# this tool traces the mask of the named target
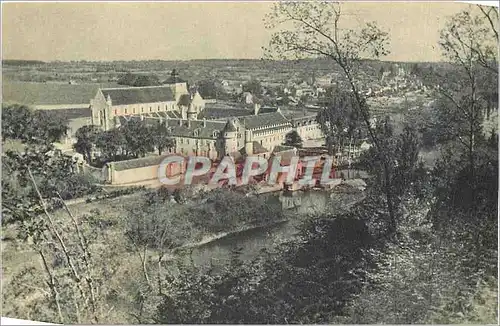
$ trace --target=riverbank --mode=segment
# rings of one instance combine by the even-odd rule
[[[189,233],[182,235],[183,243],[167,257],[163,257],[164,268],[175,270],[176,262],[184,262],[189,266],[214,266],[215,271],[228,263],[234,252],[238,252],[241,261],[250,261],[262,255],[262,250],[274,251],[281,243],[295,239],[299,226],[313,214],[329,210],[341,210],[343,205],[357,199],[351,194],[342,194],[336,196],[329,192],[319,191],[299,191],[290,196],[281,192],[250,196],[258,203],[266,202],[266,204],[282,210],[283,215],[273,220],[274,214],[268,214],[269,218],[253,224],[249,221],[236,224],[221,222],[225,229],[217,232],[210,232],[200,228],[194,233]],[[134,309],[133,298],[136,288],[144,282],[142,255],[151,277],[156,277],[160,252],[152,248],[144,249],[133,245],[126,234],[127,227],[126,216],[129,209],[135,208],[139,213],[147,198],[143,192],[92,202],[76,203],[68,208],[81,221],[84,232],[91,234],[93,262],[104,269],[106,281],[103,291],[111,289],[121,289],[110,299],[106,299],[106,304],[115,308],[110,312],[107,320],[134,323],[128,313]],[[16,240],[2,241],[2,248],[4,272],[1,279],[4,286],[3,300],[5,313],[24,319],[29,316],[34,304],[45,297],[43,284],[46,280],[46,275],[40,262],[40,257],[30,244]],[[201,217],[210,220],[211,202],[179,204],[166,202],[157,206],[163,209],[158,213],[169,212],[166,218],[175,217],[184,222],[196,213],[194,220],[199,221],[192,226],[197,228],[205,222]],[[232,216],[248,211],[249,218],[263,211],[258,207],[243,204],[245,195],[240,193],[239,200],[232,199],[233,205],[226,206],[226,196],[221,192],[221,204],[215,207],[215,217],[219,214]],[[65,235],[65,239],[71,243],[74,231],[70,219],[62,209],[51,213]],[[184,234],[173,229],[169,229],[169,223],[165,229],[169,234]],[[64,271],[64,265],[50,266],[60,273]],[[50,254],[50,260],[57,264],[57,257]],[[294,201],[293,208],[287,206],[290,198]],[[9,230],[7,234],[13,234],[17,230]],[[85,216],[95,216],[88,220]],[[159,220],[155,225],[162,225]],[[16,289],[23,289],[19,294]],[[173,222],[172,226],[180,225]]]

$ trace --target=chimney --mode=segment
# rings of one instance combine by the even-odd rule
[[[203,126],[205,129],[207,125],[206,124],[206,118],[203,118]]]
[[[254,105],[254,115],[258,115],[260,108],[260,104],[256,103]]]

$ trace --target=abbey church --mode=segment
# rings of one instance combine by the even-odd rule
[[[107,130],[114,128],[117,122],[117,118],[125,116],[144,115],[160,112],[169,113],[173,118],[192,119],[196,119],[197,115],[204,109],[205,103],[203,99],[196,90],[188,90],[187,83],[179,78],[175,70],[173,70],[170,78],[166,80],[164,85],[159,86],[111,88],[99,89],[95,97],[91,101],[90,105],[92,117],[92,124],[100,126],[102,129]]]

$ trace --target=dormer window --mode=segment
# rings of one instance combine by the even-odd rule
[[[217,138],[219,136],[219,132],[218,131],[214,131],[213,133],[213,137]]]
[[[193,133],[195,137],[198,137],[199,133],[199,129],[196,129],[196,131],[195,129]]]

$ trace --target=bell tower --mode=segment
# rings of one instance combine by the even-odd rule
[[[166,80],[166,84],[172,85],[174,89],[176,100],[178,100],[181,95],[184,94],[189,94],[187,84],[187,82],[183,80],[179,77],[178,71],[174,68],[171,72],[170,77]]]

